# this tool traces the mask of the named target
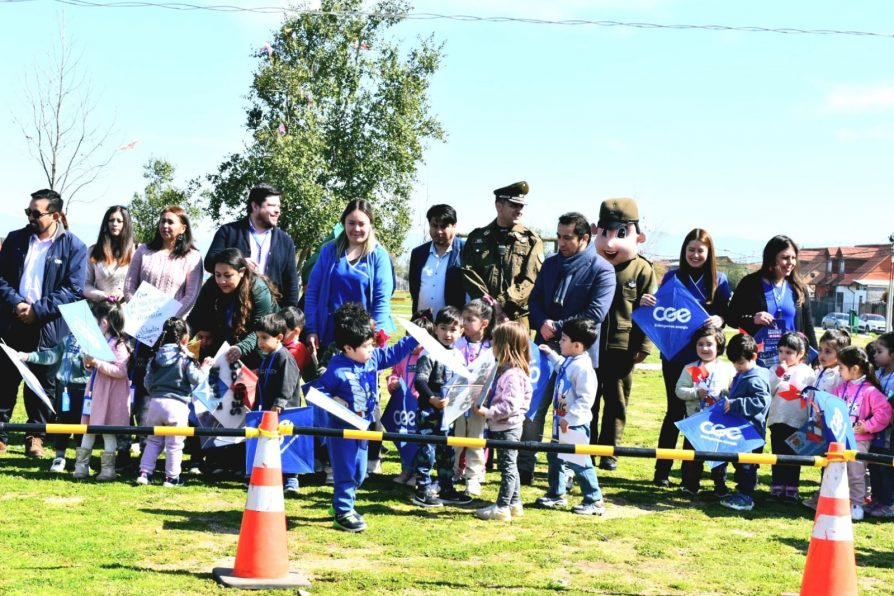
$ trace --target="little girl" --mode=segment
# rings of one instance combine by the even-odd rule
[[[186,347],[189,342],[189,330],[185,320],[172,316],[165,323],[157,344],[156,354],[148,363],[144,379],[144,384],[150,398],[144,422],[144,426],[188,426],[190,394],[207,375],[213,363],[213,358],[206,358],[200,368]],[[166,458],[164,488],[181,486],[180,474],[185,438],[181,436],[151,436],[147,437],[145,447],[140,464],[140,473],[135,482],[139,485],[149,484],[160,452],[164,447]]]
[[[796,332],[787,332],[779,339],[778,350],[779,363],[774,371],[770,371],[770,385],[772,397],[767,420],[767,424],[770,430],[771,446],[773,454],[795,455],[795,452],[786,440],[795,433],[808,421],[808,410],[803,405],[799,396],[793,394],[794,390],[801,390],[814,384],[815,374],[812,368],[803,362],[807,348],[807,343],[804,337]],[[799,485],[800,481],[800,466],[775,465],[770,468],[772,478],[770,496],[788,503],[800,503]]]
[[[393,367],[392,372],[387,379],[387,388],[392,399],[396,399],[395,394],[400,386],[401,378],[404,382],[405,389],[418,403],[418,393],[414,386],[414,382],[416,371],[416,364],[424,348],[420,345],[406,357]],[[406,449],[400,449],[401,461],[401,473],[392,479],[394,483],[415,487],[414,462],[418,445],[414,443],[408,443]],[[412,322],[433,336],[432,314],[430,310],[418,314]],[[413,408],[403,410],[407,416],[413,415],[415,421],[415,414],[418,408],[414,404]],[[415,433],[415,422],[411,425]]]
[[[869,469],[872,499],[871,503],[864,508],[872,517],[889,518],[894,518],[894,470],[891,466],[871,465]],[[888,399],[889,405],[894,397],[894,333],[888,332],[879,336],[875,343],[875,354],[874,359],[877,369],[877,374],[882,392]],[[876,438],[871,444],[869,449],[871,453],[883,455],[891,455],[894,451],[892,447],[892,429],[890,424],[885,430],[877,434]]]
[[[736,370],[730,362],[718,359],[718,355],[724,352],[726,341],[723,330],[707,324],[695,332],[693,339],[699,359],[685,367],[675,387],[675,395],[685,402],[686,415],[690,416],[715,403],[727,395]],[[683,461],[681,466],[682,476],[682,491],[693,498],[698,495],[704,463],[700,461]],[[714,494],[720,499],[730,494],[726,484],[726,467],[721,465],[712,468],[711,475],[714,485]],[[684,439],[684,449],[694,449],[688,439]]]
[[[467,366],[474,362],[491,351],[491,328],[493,317],[493,308],[481,299],[477,299],[468,303],[463,310],[463,336],[454,344],[454,348],[462,355]],[[476,497],[480,495],[485,472],[485,452],[484,448],[454,447],[455,459],[454,472],[455,480],[465,480],[467,494]],[[469,410],[455,421],[454,433],[455,437],[476,438],[484,438],[484,418],[475,415]]]
[[[498,368],[498,376],[494,384],[492,399],[481,406],[473,404],[473,412],[486,419],[490,438],[496,440],[520,441],[523,421],[530,404],[533,390],[530,378],[530,338],[527,328],[516,322],[508,322],[496,327],[493,332],[492,347]],[[478,519],[507,521],[514,517],[520,517],[523,513],[520,491],[520,480],[516,462],[518,451],[513,449],[500,449],[497,458],[498,467],[501,473],[501,482],[496,503],[475,512]]]
[[[839,370],[842,382],[834,393],[846,402],[854,431],[858,452],[867,453],[875,434],[887,428],[892,418],[892,409],[886,397],[882,392],[866,353],[862,348],[851,346],[842,350],[839,355]],[[851,516],[853,521],[861,521],[864,516],[863,504],[866,495],[865,478],[866,463],[861,461],[848,461],[847,466],[851,505]]]
[[[128,364],[132,350],[123,332],[124,318],[122,309],[118,304],[105,301],[91,303],[91,309],[115,357],[114,362],[99,361],[85,354],[82,360],[86,369],[93,371],[84,400],[81,424],[128,426],[130,419],[130,381],[128,375]],[[101,455],[101,472],[94,478],[98,481],[110,481],[115,479],[115,463],[117,439],[115,434],[103,434],[104,450]],[[83,479],[89,477],[89,460],[95,441],[95,434],[84,434],[80,447],[76,451],[74,478]]]

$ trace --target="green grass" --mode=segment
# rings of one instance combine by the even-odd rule
[[[360,490],[357,506],[367,519],[369,530],[357,536],[334,531],[327,513],[332,489],[305,477],[300,498],[286,501],[290,556],[294,567],[312,578],[312,593],[487,594],[773,594],[798,590],[813,521],[810,510],[765,503],[769,469],[761,467],[757,509],[740,515],[711,502],[692,503],[673,490],[662,490],[651,486],[653,461],[622,459],[618,471],[599,475],[607,503],[606,516],[592,519],[528,506],[524,517],[507,524],[474,520],[470,509],[421,510],[411,505],[409,489],[393,484],[389,478],[400,470],[394,448],[385,457],[385,476],[374,476]],[[235,554],[246,490],[236,481],[191,480],[185,488],[136,487],[124,482],[101,485],[48,474],[49,458],[37,461],[23,457],[20,437],[14,435],[9,454],[0,457],[0,594],[82,593],[86,594],[235,593],[216,587],[209,572]],[[863,594],[888,594],[894,581],[894,524],[870,520],[855,525],[859,583]],[[664,406],[660,371],[637,370],[625,445],[654,446]],[[532,503],[546,488],[544,462],[532,487],[522,487],[523,502]],[[818,469],[804,470],[802,489],[807,495],[818,489]],[[495,498],[498,474],[489,474],[484,499]],[[15,418],[24,416],[21,404]]]

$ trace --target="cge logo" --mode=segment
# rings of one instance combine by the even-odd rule
[[[656,321],[667,322],[671,323],[673,322],[688,323],[691,318],[691,310],[684,308],[677,309],[672,307],[656,307],[653,312],[653,316]]]
[[[705,435],[711,436],[720,439],[726,439],[738,441],[742,439],[743,437],[740,427],[727,427],[721,424],[714,424],[707,420],[699,425],[699,430]]]

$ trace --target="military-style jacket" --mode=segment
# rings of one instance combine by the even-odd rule
[[[462,259],[465,289],[472,299],[480,298],[487,293],[501,303],[506,314],[514,321],[528,314],[528,299],[544,259],[542,240],[536,233],[521,225],[516,225],[504,233],[495,220],[487,226],[473,230],[468,237],[462,253]]]
[[[603,347],[607,350],[626,350],[632,355],[639,351],[648,353],[652,351],[653,343],[633,321],[631,316],[634,308],[638,306],[642,295],[646,293],[654,294],[658,286],[657,279],[651,263],[640,255],[615,267],[617,283],[613,300],[608,317],[603,321],[602,335]]]

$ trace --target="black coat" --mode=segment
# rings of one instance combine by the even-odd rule
[[[753,318],[757,312],[768,312],[768,306],[764,290],[761,281],[761,273],[758,271],[745,276],[738,284],[731,299],[726,324],[734,328],[740,327],[753,336],[761,327],[755,324]],[[808,296],[804,295],[801,307],[796,309],[795,320],[795,330],[804,334],[810,346],[814,348],[818,347],[814,329],[814,325]]]
[[[465,305],[466,298],[463,280],[461,254],[466,241],[457,236],[454,237],[445,275],[445,291],[444,296],[445,304],[462,310]],[[421,282],[422,269],[426,262],[430,253],[431,242],[427,242],[411,250],[408,278],[412,304],[412,313],[416,313],[418,309],[419,293]]]

